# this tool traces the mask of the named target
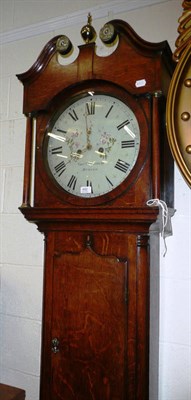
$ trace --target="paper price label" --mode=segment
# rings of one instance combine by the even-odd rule
[[[91,186],[85,186],[80,188],[80,193],[83,194],[91,194]]]

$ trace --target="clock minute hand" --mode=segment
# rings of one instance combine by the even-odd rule
[[[87,148],[89,151],[92,147],[89,135],[91,134],[91,128],[88,127],[87,118],[87,113],[85,110],[85,115],[86,131],[87,147]]]

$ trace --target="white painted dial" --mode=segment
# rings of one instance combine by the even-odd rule
[[[49,173],[56,183],[58,185],[67,192],[79,197],[97,197],[105,194],[111,191],[121,184],[129,175],[136,162],[139,153],[140,143],[140,130],[138,122],[132,110],[123,102],[117,98],[110,95],[90,93],[76,100],[57,117],[56,121],[49,129],[46,135],[45,148],[47,162]]]

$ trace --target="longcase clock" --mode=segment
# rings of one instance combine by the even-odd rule
[[[59,35],[49,41],[32,67],[18,77],[24,86],[24,100],[23,111],[27,118],[26,146],[23,203],[20,209],[27,220],[36,224],[45,237],[44,294],[40,400],[149,400],[149,348],[150,304],[150,252],[156,250],[149,247],[150,228],[158,217],[158,207],[150,208],[145,203],[152,198],[160,198],[173,207],[173,164],[165,133],[165,102],[169,84],[174,67],[171,57],[171,52],[167,42],[149,43],[140,38],[126,22],[114,19],[111,24],[118,38],[118,45],[113,53],[106,57],[97,56],[95,42],[87,43],[79,47],[79,55],[71,64],[63,65],[59,61]]]

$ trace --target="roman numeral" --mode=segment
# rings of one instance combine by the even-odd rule
[[[114,106],[113,104],[109,109],[105,116],[105,118],[107,118],[111,111]]]
[[[130,140],[126,141],[121,141],[121,147],[124,148],[131,148],[135,146],[135,141],[133,140]]]
[[[69,112],[69,114],[74,121],[77,121],[78,119],[78,117],[75,111],[76,110],[71,110],[73,111]]]
[[[125,173],[126,173],[130,165],[130,164],[124,161],[119,159],[116,164],[115,167],[117,169]]]
[[[57,131],[63,133],[67,133],[67,131],[57,128],[56,129]]]
[[[127,126],[130,122],[131,121],[127,120],[123,122],[117,126],[118,131],[119,130],[125,127],[126,124]]]
[[[86,103],[86,107],[87,115],[91,115],[95,114],[95,102],[91,101],[92,102]]]
[[[76,182],[77,182],[77,178],[73,175],[72,175],[67,185],[68,187],[73,189],[74,190],[75,190]]]
[[[91,181],[87,180],[86,185],[87,187],[91,187],[91,193],[93,193],[93,186]]]
[[[66,165],[64,161],[61,161],[60,163],[55,166],[55,170],[57,174],[58,173],[59,178],[65,170],[66,169]]]
[[[52,148],[51,151],[52,156],[53,155],[62,154],[62,146],[60,146],[58,147]]]
[[[111,186],[113,186],[113,184],[107,176],[105,176],[106,179]]]

